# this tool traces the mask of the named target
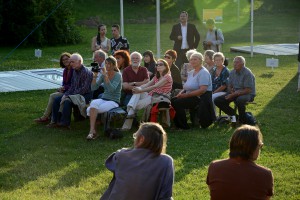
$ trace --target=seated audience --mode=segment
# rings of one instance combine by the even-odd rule
[[[211,199],[218,200],[228,199],[232,200],[251,199],[269,199],[273,194],[273,176],[271,170],[256,164],[255,161],[259,156],[261,149],[263,146],[263,140],[262,135],[259,129],[253,126],[247,125],[243,125],[235,130],[230,141],[230,146],[229,159],[213,161],[208,168],[208,173],[206,182],[209,188]]]
[[[101,50],[96,50],[94,53],[94,62],[98,64],[99,67],[99,73],[96,74],[98,74],[97,79],[99,79],[102,73],[102,71],[100,69],[104,67],[105,65],[105,59],[107,58],[107,54],[103,51],[100,49]],[[95,99],[99,98],[104,91],[104,89],[102,85],[101,86],[100,84],[98,88],[95,88],[91,91],[93,91],[93,99]]]
[[[154,57],[153,52],[149,50],[148,50],[143,53],[144,61],[144,67],[146,67],[147,68],[150,79],[152,79],[155,75],[156,70],[155,65],[156,65],[156,61]]]
[[[212,96],[212,100],[214,103],[214,99],[225,94],[226,94],[227,86],[228,82],[229,72],[228,68],[223,64],[225,59],[225,58],[223,54],[224,53],[218,52],[213,55],[213,59],[216,67],[214,67],[211,75],[212,77],[212,89],[213,93]]]
[[[55,98],[52,109],[52,117],[51,122],[48,126],[49,128],[56,127],[66,128],[70,129],[72,107],[74,107],[73,101],[74,100],[79,103],[80,111],[84,111],[82,110],[85,109],[85,104],[89,103],[92,97],[91,87],[91,83],[93,78],[93,73],[83,65],[83,59],[81,55],[77,53],[73,53],[70,58],[70,64],[74,70],[69,90],[65,92],[63,96],[57,97]],[[70,98],[76,98],[71,101]]]
[[[34,121],[38,123],[45,123],[49,122],[53,104],[55,98],[63,96],[63,95],[69,88],[71,84],[71,80],[73,72],[73,70],[70,64],[69,58],[71,57],[71,54],[66,52],[64,53],[62,53],[60,57],[60,66],[65,69],[63,71],[63,76],[62,87],[58,88],[57,92],[50,94],[47,106],[43,116],[36,119]]]
[[[119,50],[115,52],[113,56],[115,57],[117,61],[118,67],[121,73],[123,73],[123,70],[127,67],[131,65],[130,56],[128,52],[129,51],[123,50]]]
[[[189,63],[185,63],[182,65],[181,72],[181,77],[183,84],[186,82],[188,74],[188,72],[192,70],[193,68]],[[192,50],[188,50],[186,53],[187,60],[189,61],[190,58],[193,53],[198,52],[194,49],[190,49]]]
[[[111,41],[106,36],[107,30],[106,25],[102,24],[98,26],[98,31],[97,36],[96,36],[92,38],[91,49],[93,53],[93,59],[94,57],[94,52],[97,50],[101,50],[107,53],[110,51],[111,47]]]
[[[140,53],[135,51],[131,53],[130,57],[131,61],[131,65],[130,66],[125,68],[122,75],[123,80],[122,89],[125,95],[124,99],[122,103],[126,107],[132,95],[132,89],[135,87],[140,86],[148,82],[149,82],[149,77],[148,72],[146,68],[141,66],[142,56]]]
[[[173,81],[170,73],[170,69],[168,64],[165,60],[161,59],[160,58],[157,62],[156,67],[157,65],[157,70],[156,74],[153,79],[145,84],[140,86],[141,87],[135,87],[132,89],[133,95],[127,105],[127,111],[128,113],[127,118],[133,118],[138,110],[142,109],[148,106],[151,102],[153,94],[161,94],[170,96]],[[132,121],[133,120],[126,120],[123,125],[122,129],[131,129]]]
[[[215,52],[212,50],[206,50],[204,53],[204,62],[205,62],[204,66],[210,73],[211,75],[215,66],[215,63],[213,59],[213,56]]]
[[[199,114],[206,120],[214,120],[214,114],[211,97],[212,95],[212,85],[211,76],[207,70],[207,69],[202,66],[203,58],[201,53],[197,52],[191,55],[189,63],[194,69],[188,73],[188,77],[186,82],[183,86],[183,90],[174,98],[172,100],[172,105],[176,112],[175,116],[174,121],[175,126],[180,129],[188,129],[190,128],[187,122],[186,114],[185,109],[194,109],[200,106],[205,107],[206,110]]]
[[[234,101],[237,107],[239,115],[239,123],[246,123],[246,103],[253,101],[256,94],[255,83],[255,77],[251,70],[245,66],[245,58],[241,56],[234,57],[234,69],[230,71],[229,77],[228,90],[227,94],[217,97],[214,101],[215,105],[228,115],[231,116],[231,121],[236,122],[235,110],[229,106],[230,102]]]
[[[177,59],[177,54],[175,50],[167,50],[165,53],[164,57],[170,67],[171,74],[173,81],[172,90],[178,89],[182,89],[182,82],[179,68],[175,65],[176,57]]]
[[[167,135],[164,129],[158,124],[149,122],[141,124],[137,132],[133,134],[134,142],[134,148],[130,149],[121,149],[109,156],[105,163],[105,165],[114,175],[110,183],[108,188],[100,199],[101,200],[113,199],[118,200],[135,200],[139,199],[146,200],[172,200],[172,191],[174,180],[174,166],[172,157],[166,154],[166,149]]]
[[[92,140],[90,139],[95,139],[99,136],[96,131],[96,119],[98,114],[106,112],[114,108],[119,107],[120,97],[121,95],[122,77],[117,66],[117,62],[115,58],[110,55],[105,61],[105,66],[102,71],[100,78],[96,81],[97,73],[94,72],[92,84],[92,88],[97,87],[102,84],[104,89],[104,93],[100,99],[96,99],[92,101],[87,109],[87,115],[90,116],[90,130],[87,139]]]

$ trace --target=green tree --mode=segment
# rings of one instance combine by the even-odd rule
[[[25,45],[38,45],[42,46],[46,45],[73,44],[77,43],[81,41],[81,37],[75,23],[72,13],[72,6],[73,0],[41,0],[37,1],[33,0],[25,0],[21,1],[13,0],[3,2],[2,11],[0,7],[0,15],[3,19],[2,25],[0,16],[0,43],[7,45],[14,45],[18,44],[29,34],[34,31],[24,42]]]

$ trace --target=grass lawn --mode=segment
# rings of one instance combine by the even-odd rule
[[[113,152],[123,147],[131,147],[133,142],[132,136],[133,130],[126,133],[123,139],[112,141],[104,137],[100,130],[101,137],[97,141],[87,142],[85,138],[89,129],[89,124],[88,120],[77,123],[72,123],[72,130],[68,131],[48,129],[44,126],[33,123],[33,119],[40,116],[44,110],[49,95],[53,90],[5,93],[0,93],[0,199],[98,199],[107,187],[113,175],[104,166],[105,159]],[[230,67],[232,69],[232,58],[237,55],[243,55],[246,59],[246,64],[256,76],[257,94],[255,100],[257,104],[248,106],[248,110],[256,116],[260,128],[264,136],[264,147],[257,163],[272,169],[274,177],[275,200],[285,199],[294,200],[300,199],[300,141],[299,137],[300,107],[300,95],[296,92],[297,86],[297,68],[298,64],[296,56],[278,56],[280,67],[273,69],[265,67],[267,55],[256,55],[252,58],[247,54],[233,53],[229,52],[229,46],[249,45],[250,35],[249,11],[249,1],[240,1],[243,6],[240,23],[233,23],[236,12],[226,13],[228,19],[222,24],[218,25],[224,32],[225,39],[224,52],[227,57],[231,58]],[[209,163],[214,159],[228,158],[228,142],[234,130],[229,126],[221,126],[213,125],[206,130],[196,128],[186,132],[172,132],[168,130],[168,142],[167,153],[174,158],[175,168],[175,181],[173,195],[175,199],[209,199],[209,191],[205,183]],[[297,0],[287,1],[256,0],[254,40],[257,44],[280,43],[297,43],[299,39],[299,16],[300,10]],[[58,67],[58,63],[50,61],[64,51],[79,52],[86,58],[91,58],[90,45],[91,38],[95,33],[96,28],[80,27],[84,37],[83,43],[71,46],[49,47],[43,47],[43,57],[38,60],[34,55],[34,47],[23,47],[16,50],[7,60],[0,64],[0,71],[27,69]],[[126,24],[125,34],[131,44],[131,49],[142,52],[148,49],[156,50],[155,31],[155,24]],[[162,52],[173,46],[168,37],[172,26],[176,20],[177,14],[182,8],[184,0],[163,0],[162,4],[163,14],[163,22],[161,26],[161,40]],[[199,20],[199,7],[211,5],[202,1],[194,0],[186,2],[187,9],[201,33],[202,41],[205,32]],[[142,16],[143,12],[149,17],[154,8],[150,3],[140,3],[133,5],[125,1],[128,12],[128,18],[134,18],[133,11],[138,10],[136,16]],[[77,19],[82,19],[97,15],[94,7],[81,6],[86,1],[76,0]],[[104,13],[109,23],[118,21],[118,14],[110,14],[107,8]],[[12,47],[0,47],[0,59],[7,55]],[[225,8],[234,8],[235,4],[230,1],[223,1],[219,5]],[[116,6],[110,8],[118,13]],[[116,5],[120,1],[112,0]],[[88,0],[89,6],[94,1]],[[91,61],[86,60],[86,65]],[[200,45],[198,50],[202,51]]]

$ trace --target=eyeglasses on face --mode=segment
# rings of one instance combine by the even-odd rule
[[[171,56],[165,55],[164,58],[171,59]]]
[[[162,63],[157,63],[156,66],[164,66],[164,64]]]

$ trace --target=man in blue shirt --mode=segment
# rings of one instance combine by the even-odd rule
[[[239,123],[246,123],[246,103],[253,101],[256,94],[255,83],[255,77],[251,70],[245,66],[245,58],[241,56],[234,57],[234,69],[230,72],[229,76],[228,93],[219,97],[214,100],[215,105],[228,115],[231,116],[232,122],[236,122],[235,110],[229,106],[230,102],[234,101],[237,107],[239,115]]]

